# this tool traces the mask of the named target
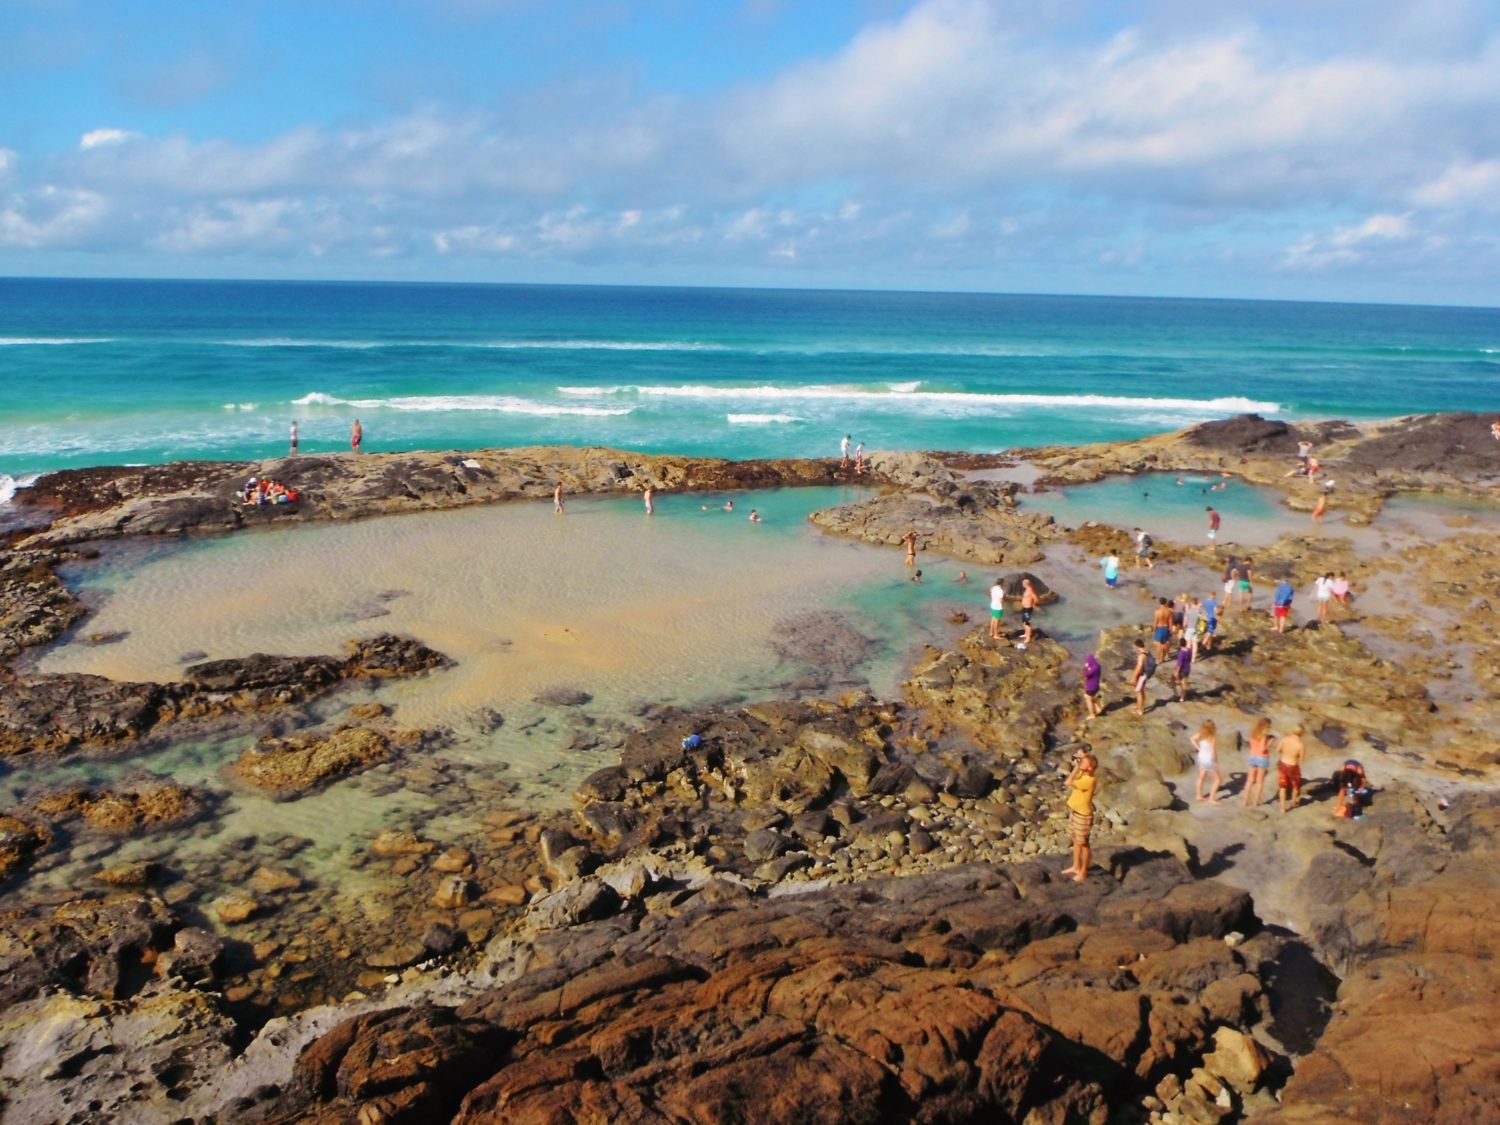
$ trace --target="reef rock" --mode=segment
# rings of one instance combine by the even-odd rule
[[[296,735],[285,738],[264,738],[248,749],[228,768],[232,776],[282,799],[290,799],[316,790],[338,778],[358,772],[388,758],[393,750],[385,735],[365,727],[342,726],[329,733]]]

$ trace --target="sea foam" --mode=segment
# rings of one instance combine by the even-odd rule
[[[589,351],[706,352],[717,352],[735,350],[724,345],[692,341],[618,341],[595,339],[425,339],[330,339],[283,337],[259,337],[255,338],[223,338],[206,341],[215,346],[249,348],[319,348],[353,350],[450,348],[457,349]]]
[[[796,416],[784,414],[731,413],[726,415],[727,421],[731,424],[742,424],[747,425],[788,423],[800,422],[804,420]]]
[[[503,395],[466,395],[402,396],[387,398],[346,400],[321,392],[313,392],[291,402],[294,406],[346,406],[361,410],[386,409],[413,412],[488,412],[537,416],[582,416],[601,417],[626,415],[632,413],[632,407],[603,407],[549,403]]]
[[[920,383],[891,383],[882,388],[847,385],[757,386],[717,386],[701,384],[665,385],[635,385],[604,387],[558,387],[559,393],[579,395],[604,395],[752,401],[775,400],[846,401],[877,408],[885,404],[897,409],[907,409],[916,402],[938,409],[957,407],[976,413],[991,410],[1004,412],[1024,408],[1167,412],[1212,416],[1246,413],[1280,413],[1279,403],[1234,396],[1203,399],[1144,396],[926,391],[915,389]]]
[[[99,344],[114,342],[114,338],[110,337],[0,337],[0,346],[58,346]]]

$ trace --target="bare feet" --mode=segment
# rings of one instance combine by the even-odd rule
[[[1074,878],[1074,882],[1081,883],[1085,881],[1085,875],[1079,872]]]
[[[1078,873],[1076,867],[1070,867],[1063,870],[1060,874],[1064,876],[1076,876]]]

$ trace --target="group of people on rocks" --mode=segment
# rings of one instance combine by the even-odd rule
[[[1129,673],[1135,716],[1145,716],[1147,687],[1161,665],[1171,662],[1172,691],[1180,702],[1187,701],[1193,662],[1216,644],[1221,615],[1253,611],[1255,571],[1254,559],[1225,555],[1221,586],[1202,598],[1184,593],[1175,599],[1159,597],[1151,622],[1151,637],[1134,640],[1134,660]],[[1308,749],[1306,724],[1298,720],[1278,734],[1269,716],[1261,716],[1235,741],[1245,752],[1241,805],[1251,809],[1264,804],[1266,784],[1274,765],[1278,803],[1283,815],[1301,803]],[[1075,753],[1065,783],[1073,861],[1061,874],[1082,881],[1088,868],[1098,761],[1086,746]],[[1195,800],[1208,804],[1220,804],[1225,775],[1220,764],[1220,732],[1214,718],[1206,718],[1188,735],[1196,768]],[[1372,789],[1362,763],[1351,757],[1333,773],[1333,815],[1358,820],[1370,804]],[[1347,573],[1326,571],[1312,582],[1319,626],[1327,625],[1332,604],[1349,605],[1352,595]],[[1096,653],[1084,656],[1082,674],[1086,722],[1103,715],[1103,669]],[[1308,441],[1299,443],[1297,467],[1286,475],[1302,475],[1320,486],[1321,495],[1313,516],[1321,518],[1332,483],[1326,479]],[[1295,592],[1292,580],[1282,576],[1271,594],[1271,613],[1277,635],[1287,631]],[[1137,527],[1132,532],[1136,568],[1155,569],[1152,536]],[[1112,550],[1098,560],[1107,588],[1118,588],[1121,557]],[[1222,516],[1211,506],[1207,507],[1208,539],[1217,549]],[[1003,614],[1003,592],[998,585],[992,593],[992,637]]]
[[[863,441],[858,442],[853,448],[853,459],[851,467],[851,449],[852,435],[846,434],[840,441],[840,467],[846,470],[852,467],[856,474],[863,474],[865,466],[865,446]]]
[[[1035,616],[1041,604],[1041,596],[1030,576],[1022,576],[1019,591],[1013,596],[1019,603],[1023,628],[1021,636],[1014,646],[1019,650],[1025,650],[1035,638]],[[1002,578],[997,577],[990,589],[990,638],[1002,644],[1007,643],[1003,628],[1005,605],[1008,595]],[[966,575],[960,575],[960,581],[966,581]]]
[[[283,504],[294,503],[300,499],[300,494],[277,479],[252,477],[247,482],[241,494],[242,504],[257,506],[269,504]]]

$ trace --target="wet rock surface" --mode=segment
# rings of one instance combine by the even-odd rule
[[[341,727],[324,735],[312,734],[262,739],[248,749],[228,768],[232,777],[284,799],[312,791],[338,778],[360,771],[388,758],[392,752],[391,740],[380,732],[364,727]]]
[[[359,1017],[309,1046],[270,1121],[346,1113],[374,1097],[382,1112],[421,1111],[432,1119],[542,1121],[606,1114],[625,1120],[970,1120],[977,1115],[1085,1117],[1141,1090],[1211,1042],[1213,1024],[1246,1023],[1264,989],[1256,973],[1278,938],[1228,950],[1223,941],[1225,920],[1252,929],[1248,897],[1222,890],[1189,905],[1159,906],[1189,876],[1177,863],[1127,851],[1107,857],[1117,876],[1082,885],[1056,883],[1039,868],[960,867],[929,876],[867,882],[770,900],[746,898],[730,884],[712,884],[666,908],[618,916],[534,940],[531,971],[454,1009],[413,1007]],[[412,1053],[412,1063],[386,1064],[396,1043]]]
[[[815,512],[810,520],[827,533],[881,545],[901,547],[903,536],[915,531],[918,553],[929,550],[974,563],[1023,566],[1041,559],[1043,546],[1063,532],[1045,513],[1017,510],[1014,498],[1017,485],[987,481],[972,481],[937,460],[918,455],[879,454],[870,462],[879,476],[899,486],[870,500]]]
[[[177,534],[186,531],[230,531],[261,523],[353,518],[402,511],[430,510],[519,498],[548,499],[559,481],[567,494],[641,491],[649,484],[663,491],[704,491],[834,484],[855,479],[834,460],[795,459],[733,462],[720,459],[641,454],[601,448],[527,447],[507,450],[480,450],[462,454],[423,452],[393,454],[323,455],[240,463],[186,462],[140,468],[79,469],[47,474],[17,496],[15,503],[52,517],[51,526],[33,541],[53,545],[124,536]],[[247,506],[239,502],[239,493],[250,476],[283,480],[301,494],[296,504]]]
[[[300,703],[325,692],[344,680],[418,674],[445,664],[443,655],[412,639],[385,634],[352,642],[344,659],[330,656],[295,657],[261,654],[189,665],[181,681],[164,684],[122,682],[80,673],[11,678],[0,698],[0,756],[56,753],[74,749],[107,748],[138,740],[165,723],[186,720],[212,720]]]

